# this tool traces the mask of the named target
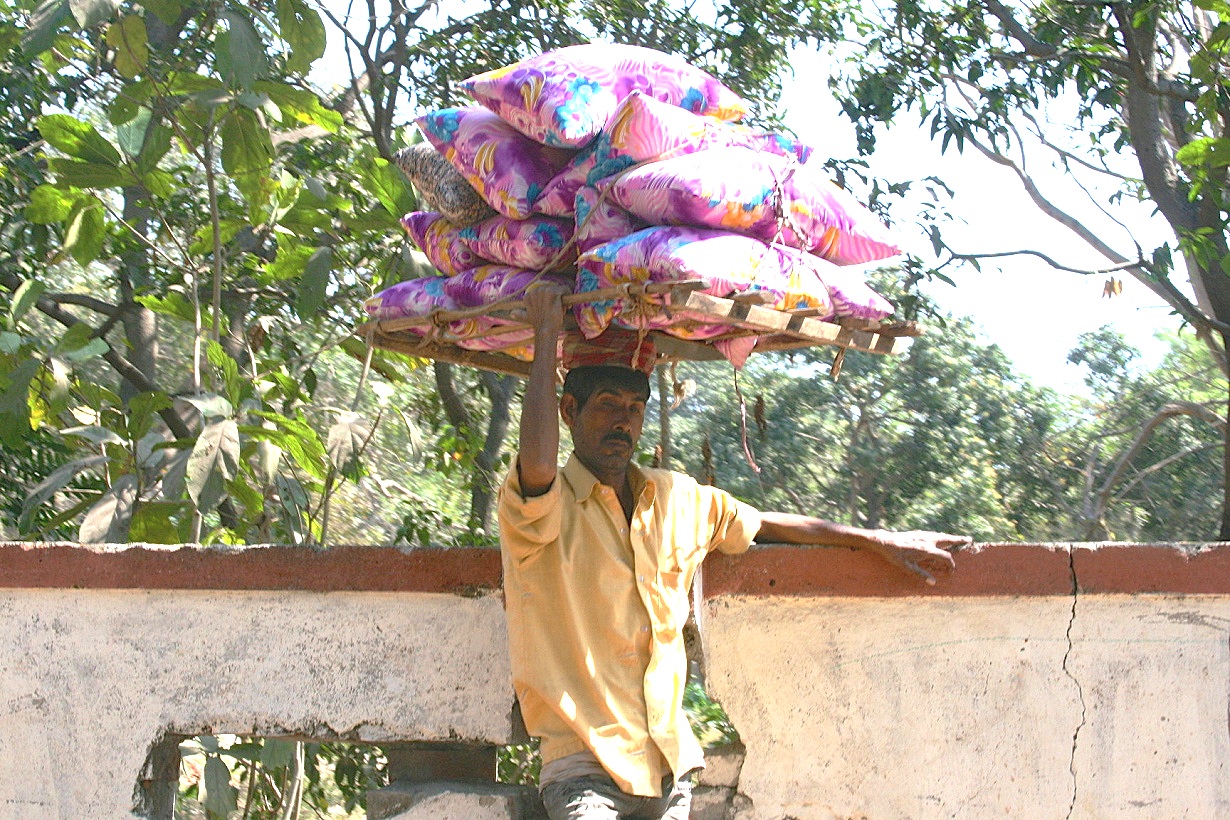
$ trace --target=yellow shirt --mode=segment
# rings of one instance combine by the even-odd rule
[[[660,796],[663,776],[680,774],[703,765],[703,753],[690,728],[682,704],[687,665],[682,630],[689,613],[689,591],[694,574],[710,549],[733,553],[745,551],[760,528],[760,512],[723,492],[671,471],[628,468],[636,504],[629,527],[615,492],[601,483],[573,455],[545,495],[522,499],[515,466],[500,491],[499,518],[513,683],[529,733],[540,738],[544,763],[589,748],[623,791],[640,796]]]

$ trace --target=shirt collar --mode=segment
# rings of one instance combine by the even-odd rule
[[[598,480],[586,466],[579,460],[574,452],[569,457],[562,471],[564,478],[571,487],[575,498],[579,501],[585,500],[595,493],[600,484]],[[649,483],[647,476],[635,463],[630,463],[628,470],[629,480],[634,498],[639,499]]]

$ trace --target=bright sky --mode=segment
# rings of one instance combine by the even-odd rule
[[[1107,275],[1084,276],[1054,269],[1036,257],[1020,256],[983,261],[981,272],[969,266],[945,269],[957,287],[938,282],[924,289],[949,313],[973,317],[983,328],[985,339],[1000,346],[1027,377],[1060,390],[1083,391],[1082,370],[1065,360],[1080,333],[1111,324],[1144,353],[1144,364],[1157,364],[1165,347],[1153,337],[1159,329],[1176,329],[1180,324],[1163,302],[1130,276],[1123,276],[1123,294],[1109,299],[1102,296]],[[950,245],[965,252],[997,252],[1026,249],[1037,250],[1071,267],[1090,269],[1106,268],[1107,262],[1065,228],[1041,213],[1025,195],[1015,174],[991,162],[971,148],[961,155],[952,147],[944,156],[912,113],[881,136],[870,166],[872,175],[896,181],[935,175],[945,180],[957,195],[948,208],[961,221],[944,230]],[[784,84],[782,102],[788,126],[820,152],[839,157],[854,157],[854,131],[827,91],[827,59],[815,51],[798,53],[794,61],[796,76]],[[1048,198],[1092,224],[1101,218],[1086,196],[1058,171],[1030,166]],[[1164,224],[1142,207],[1133,216],[1132,233],[1147,252],[1168,239]],[[928,238],[903,219],[900,227],[907,248],[926,259],[934,258]],[[1134,255],[1132,236],[1111,225],[1104,236],[1121,254]]]

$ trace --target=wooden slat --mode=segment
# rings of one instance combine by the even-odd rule
[[[728,331],[704,342],[689,341],[657,331],[651,332],[661,361],[720,361],[725,358],[713,347],[713,341],[759,336],[754,352],[797,349],[814,346],[831,346],[882,355],[902,354],[923,330],[915,322],[870,320],[849,318],[822,320],[815,309],[784,311],[758,304],[766,297],[762,291],[724,299],[700,292],[704,285],[699,280],[682,283],[642,285],[631,284],[563,297],[564,304],[661,296],[664,310],[672,313],[687,312],[696,316],[680,324],[726,324]],[[461,311],[439,311],[430,317],[369,321],[358,327],[357,334],[377,347],[419,357],[430,358],[527,378],[530,364],[496,351],[470,351],[455,345],[466,338],[443,329],[449,323],[485,315],[497,316],[511,324],[482,334],[486,337],[516,332],[528,326],[509,315],[525,305],[518,301]],[[430,343],[411,330],[437,324]],[[570,312],[564,327],[573,331],[576,326]]]
[[[451,345],[443,345],[409,340],[407,337],[387,334],[374,334],[372,338],[372,344],[377,347],[411,356],[431,359],[478,368],[504,374],[528,378],[530,367],[529,363],[496,352],[470,351]]]

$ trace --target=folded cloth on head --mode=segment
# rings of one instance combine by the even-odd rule
[[[615,328],[610,328],[603,333],[591,339],[587,339],[580,332],[570,332],[564,335],[562,346],[562,366],[568,370],[584,366],[622,366],[651,374],[656,363],[656,351],[652,340],[644,334]]]

